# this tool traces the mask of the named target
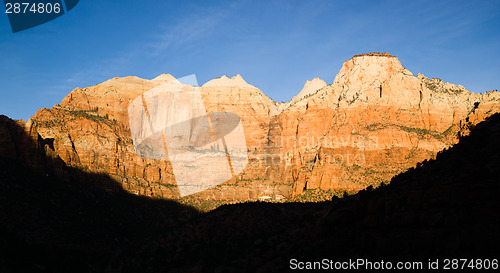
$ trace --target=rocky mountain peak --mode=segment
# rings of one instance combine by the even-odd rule
[[[305,99],[310,96],[314,94],[319,90],[326,86],[327,86],[326,82],[321,79],[320,80],[317,76],[311,80],[312,81],[307,80],[302,90],[288,102],[284,102],[279,104],[278,107],[278,111],[280,112],[286,109],[292,105],[294,105],[298,102]]]
[[[176,78],[170,74],[162,74],[158,76],[151,81],[160,82],[167,82],[171,81],[176,80]]]
[[[345,85],[349,86],[353,83],[366,83],[371,84],[375,82],[381,83],[391,77],[394,73],[401,72],[405,70],[398,58],[386,53],[371,53],[367,54],[356,55],[344,63],[340,71],[334,79],[334,83],[341,85]]]
[[[326,82],[321,79],[320,79],[317,77],[316,77],[310,81],[306,81],[306,82],[303,88],[299,93],[294,99],[300,99],[306,96],[310,95],[314,93],[318,90],[326,86],[327,86]]]
[[[229,78],[225,75],[222,76],[222,77],[211,80],[204,84],[203,87],[208,87],[221,86],[230,87],[251,88],[256,88],[256,87],[247,83],[240,74],[236,74],[238,75]]]

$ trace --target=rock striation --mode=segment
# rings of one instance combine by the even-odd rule
[[[426,159],[434,158],[439,151],[458,142],[458,136],[467,134],[471,127],[500,110],[500,92],[475,94],[458,85],[446,83],[439,79],[430,79],[420,74],[416,76],[402,66],[398,59],[386,53],[359,54],[345,62],[330,86],[318,78],[306,82],[303,90],[288,103],[277,104],[255,87],[249,84],[239,75],[229,78],[225,76],[209,81],[200,88],[206,112],[226,111],[240,115],[247,143],[248,165],[240,175],[212,189],[196,194],[196,198],[227,200],[257,200],[260,196],[281,199],[296,196],[308,190],[355,191],[390,180],[395,175]],[[135,194],[167,198],[178,198],[179,194],[170,163],[165,160],[144,159],[136,155],[131,137],[127,110],[130,102],[145,92],[161,84],[176,79],[171,75],[164,73],[151,81],[134,77],[114,78],[95,86],[75,89],[53,108],[39,110],[25,125],[27,131],[43,140],[43,149],[47,156],[61,159],[66,165],[90,172],[107,174],[122,184],[123,188]]]

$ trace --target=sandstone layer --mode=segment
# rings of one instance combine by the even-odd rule
[[[392,176],[436,155],[438,151],[457,143],[460,134],[467,134],[470,127],[500,110],[500,92],[475,94],[458,85],[446,83],[438,79],[430,79],[420,74],[416,76],[402,66],[398,59],[388,54],[375,53],[355,56],[344,64],[330,86],[318,78],[306,83],[303,90],[288,103],[277,104],[255,87],[247,83],[240,75],[230,78],[225,76],[208,82],[199,89],[207,112],[231,112],[239,115],[244,129],[249,163],[240,175],[216,187],[197,194],[193,197],[224,200],[255,200],[260,197],[281,200],[301,194],[304,190],[317,189],[339,191],[353,191],[388,181]],[[50,109],[41,109],[25,124],[32,137],[39,136],[47,156],[61,159],[66,165],[95,173],[105,173],[123,185],[123,188],[135,194],[167,198],[178,198],[179,194],[170,162],[166,160],[143,159],[136,154],[131,137],[128,112],[128,105],[143,93],[163,83],[174,80],[173,76],[164,74],[150,81],[134,77],[114,78],[95,86],[75,89],[57,105]]]

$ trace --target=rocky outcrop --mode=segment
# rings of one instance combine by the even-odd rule
[[[50,140],[45,140],[41,139],[36,130],[31,129],[25,130],[22,128],[31,128],[22,120],[15,121],[5,116],[0,115],[0,157],[6,160],[16,162],[23,162],[34,171],[40,174],[46,174],[45,161],[45,156],[41,148],[41,142],[43,142],[47,145],[51,145]],[[38,145],[31,145],[34,141]]]
[[[304,98],[311,96],[316,93],[322,88],[327,86],[327,84],[322,80],[318,78],[314,78],[314,79],[310,81],[306,81],[306,82],[302,90],[294,97],[288,102],[284,103],[280,103],[278,106],[279,112],[280,112],[301,101],[305,101]]]
[[[196,197],[229,200],[256,200],[262,196],[289,198],[310,189],[337,190],[357,190],[386,181],[396,174],[416,165],[420,161],[434,157],[437,152],[456,143],[460,134],[466,134],[471,126],[500,111],[500,92],[490,92],[483,95],[469,92],[459,85],[455,85],[436,79],[429,79],[420,74],[415,76],[403,67],[397,58],[383,53],[357,55],[345,62],[332,84],[328,85],[318,78],[306,83],[303,90],[287,104],[277,104],[255,87],[247,83],[240,75],[230,78],[225,76],[207,82],[200,89],[207,112],[227,111],[239,115],[245,132],[249,162],[244,171],[238,176],[221,185],[196,195]],[[179,197],[170,163],[164,160],[144,159],[136,155],[131,138],[127,108],[132,100],[156,86],[175,79],[166,73],[150,81],[134,77],[115,78],[95,86],[75,89],[59,104],[50,109],[40,109],[26,124],[27,131],[36,131],[44,142],[43,148],[50,157],[59,158],[69,166],[96,173],[106,173],[122,184],[124,189],[136,194],[169,198]]]

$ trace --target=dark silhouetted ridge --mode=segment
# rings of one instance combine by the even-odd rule
[[[248,203],[223,206],[166,232],[136,248],[130,249],[114,262],[111,272],[283,272],[289,270],[289,260],[293,258],[305,261],[320,261],[324,258],[340,261],[361,258],[390,261],[421,261],[426,264],[428,258],[497,258],[500,253],[499,241],[500,221],[499,187],[500,175],[498,168],[500,161],[500,114],[496,114],[476,126],[469,136],[461,138],[460,143],[446,151],[440,152],[435,160],[423,162],[419,166],[395,177],[389,185],[364,190],[355,195],[322,203],[289,204]]]

